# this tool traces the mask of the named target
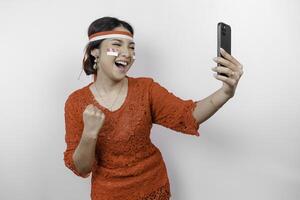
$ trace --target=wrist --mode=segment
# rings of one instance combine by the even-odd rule
[[[222,104],[225,104],[232,96],[228,94],[225,93],[222,88],[221,88],[210,97],[210,103],[217,109],[218,109],[224,105]]]
[[[98,134],[93,132],[84,130],[82,136],[85,140],[96,140],[98,138]]]
[[[233,92],[229,93],[223,90],[225,89],[221,88],[220,90],[222,94],[222,95],[225,99],[229,99],[233,97],[234,95],[234,93]]]

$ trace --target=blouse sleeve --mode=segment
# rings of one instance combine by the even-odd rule
[[[151,78],[150,91],[150,100],[152,120],[153,123],[158,124],[171,129],[175,131],[197,136],[200,136],[200,133],[198,132],[199,126],[192,114],[193,111],[196,106],[196,102],[192,100],[184,100],[176,96]]]
[[[83,124],[82,116],[78,110],[78,107],[76,107],[70,97],[66,100],[64,109],[65,125],[65,141],[67,146],[64,152],[64,162],[66,166],[67,167],[71,170],[78,176],[85,178],[89,176],[91,172],[87,174],[83,174],[79,173],[74,164],[72,156],[74,152],[80,141],[84,125]]]

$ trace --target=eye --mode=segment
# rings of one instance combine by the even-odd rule
[[[116,43],[112,45],[120,46],[122,45]]]
[[[134,50],[136,48],[134,47],[129,47]]]

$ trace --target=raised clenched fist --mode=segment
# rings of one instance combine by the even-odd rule
[[[91,104],[89,104],[85,109],[83,113],[84,130],[85,134],[89,134],[87,135],[96,138],[98,137],[99,130],[100,130],[104,123],[105,118],[105,114],[95,106]]]

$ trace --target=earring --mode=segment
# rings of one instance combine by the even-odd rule
[[[97,69],[98,57],[99,56],[97,56],[94,61],[93,69],[96,70]]]

